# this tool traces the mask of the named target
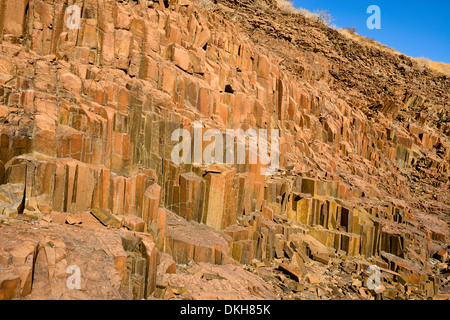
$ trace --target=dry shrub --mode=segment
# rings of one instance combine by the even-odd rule
[[[318,10],[314,12],[311,12],[305,9],[301,8],[302,9],[298,9],[298,13],[307,18],[315,20],[325,24],[325,25],[329,25],[333,20],[331,14],[329,13],[325,10]]]
[[[352,33],[357,33],[358,29],[355,27],[345,27],[347,28],[342,28],[346,30],[347,30]]]
[[[207,10],[214,10],[216,6],[212,0],[193,0],[197,3],[203,7]]]
[[[317,19],[318,21],[323,23],[327,25],[329,25],[333,20],[332,16],[331,15],[328,11],[324,10],[322,10],[314,12],[315,15],[317,15]]]
[[[266,2],[265,2],[262,0],[257,0],[254,4],[254,6],[264,12],[266,12],[269,8],[269,7]]]
[[[440,71],[445,74],[449,76],[450,76],[450,65],[448,64],[443,64],[445,65],[441,66]]]

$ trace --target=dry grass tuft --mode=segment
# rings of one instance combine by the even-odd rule
[[[298,12],[298,11],[293,5],[292,1],[290,0],[277,0],[277,5],[281,12],[285,14],[297,14]]]
[[[391,48],[378,42],[374,39],[361,36],[357,34],[353,28],[343,28],[338,30],[339,33],[352,40],[366,46],[375,48],[379,50],[387,52],[398,55],[403,54]],[[448,76],[450,76],[450,64],[443,63],[439,62],[435,62],[429,59],[424,57],[418,58],[410,58],[417,63],[420,68],[427,68],[439,72]]]
[[[358,29],[355,27],[345,27],[347,28],[343,28],[343,29],[348,31],[354,34],[357,33]]]
[[[193,0],[197,3],[203,7],[204,9],[209,10],[213,10],[217,7],[216,6],[212,0]]]
[[[356,28],[343,28],[338,30],[339,33],[348,38],[362,45],[379,49],[380,50],[386,52],[388,52],[399,55],[402,54],[391,48],[376,41],[375,39],[362,36],[356,33]]]
[[[330,25],[330,24],[333,20],[331,14],[324,10],[318,10],[314,12],[311,12],[305,9],[302,8],[297,11],[301,14],[301,15],[307,18],[315,20],[320,22],[326,25]]]
[[[439,72],[448,76],[450,76],[450,64],[448,64],[440,62],[435,62],[429,59],[424,57],[419,57],[421,58],[413,58],[418,64],[420,67],[425,68],[423,67]]]
[[[277,5],[281,12],[285,14],[299,14],[309,19],[315,20],[320,22],[328,26],[333,20],[331,14],[324,10],[318,10],[314,12],[311,12],[305,9],[301,8],[295,8],[291,0],[277,0]]]
[[[254,5],[257,8],[264,12],[266,12],[269,8],[269,7],[266,2],[265,2],[262,0],[257,0]]]

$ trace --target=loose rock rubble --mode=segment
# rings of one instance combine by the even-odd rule
[[[450,78],[420,66],[408,57],[362,45],[316,21],[298,15],[284,14],[269,0],[264,12],[251,0],[239,2],[221,0],[208,7],[189,0],[151,1],[80,0],[76,1],[4,0],[0,8],[0,299],[449,299],[450,203],[450,131],[449,118]],[[217,128],[227,138],[227,129],[280,129],[280,169],[271,176],[260,175],[267,164],[176,164],[172,158],[174,130],[185,129],[194,135],[194,121],[202,121],[202,132]],[[66,8],[73,3],[82,9],[80,29],[68,29]],[[81,271],[81,289],[68,288],[69,266],[78,266]],[[381,273],[381,286],[376,291],[367,285],[375,265]],[[202,153],[210,143],[202,141]],[[246,159],[252,154],[247,146]]]

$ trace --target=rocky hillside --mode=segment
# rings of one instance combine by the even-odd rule
[[[279,9],[276,1],[188,0],[3,0],[0,7],[0,299],[432,299],[449,299],[450,203],[450,78],[407,57],[353,38],[309,17]],[[273,175],[260,175],[266,164],[235,164],[175,163],[171,152],[179,142],[171,139],[175,129],[186,129],[194,136],[194,121],[202,121],[201,132],[217,128],[225,138],[229,129],[279,129],[279,170]],[[373,278],[368,267],[379,266],[382,285],[375,290],[366,284]],[[67,22],[73,17],[73,4],[81,11],[79,29]],[[68,285],[77,274],[78,269],[82,285]],[[211,143],[203,140],[202,151]],[[252,152],[246,148],[247,161]]]

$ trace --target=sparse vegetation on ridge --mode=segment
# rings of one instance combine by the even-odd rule
[[[450,64],[448,64],[440,62],[436,62],[429,59],[425,57],[420,57],[416,58],[412,58],[418,63],[419,66],[431,69],[442,73],[446,75],[450,76]]]
[[[255,3],[255,7],[259,9],[264,12],[265,12],[269,9],[269,5],[268,7],[267,3],[262,0],[257,0]]]
[[[216,8],[216,7],[215,3],[211,0],[192,0],[197,3],[203,7],[207,10],[212,10]]]

